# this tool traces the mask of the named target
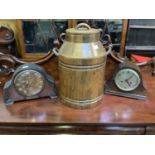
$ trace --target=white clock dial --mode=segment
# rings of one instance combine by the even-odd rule
[[[125,91],[132,91],[136,89],[139,85],[141,81],[141,79],[138,73],[134,70],[129,68],[124,68],[126,69],[120,69],[122,70],[118,71],[114,79],[114,81],[116,85],[120,90]]]
[[[44,79],[42,75],[38,72],[34,70],[25,70],[17,74],[14,80],[14,84],[17,91],[21,94],[28,97],[28,96],[32,96],[36,95],[41,92],[44,86]]]

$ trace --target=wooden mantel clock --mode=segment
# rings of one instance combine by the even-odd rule
[[[4,86],[3,92],[4,102],[6,105],[10,105],[14,103],[16,101],[26,100],[39,98],[44,97],[48,97],[48,96],[52,98],[57,96],[54,80],[54,79],[45,72],[43,68],[38,65],[34,64],[24,64],[17,68],[12,77],[11,80],[7,81]]]
[[[135,64],[131,62],[126,58],[125,61],[120,64],[113,75],[107,82],[105,86],[105,94],[108,94],[121,96],[138,99],[145,99],[146,97],[146,90],[144,86],[144,81],[143,83],[142,75],[141,75],[139,67],[135,65]]]

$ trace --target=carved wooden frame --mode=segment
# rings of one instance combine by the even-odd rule
[[[27,53],[26,50],[24,42],[24,37],[22,27],[22,19],[18,19],[17,22],[17,27],[19,42],[18,40],[18,45],[19,53],[23,59],[30,60],[34,60],[39,59],[45,56],[46,55],[48,54],[46,53]],[[68,20],[68,27],[72,27],[72,20]]]

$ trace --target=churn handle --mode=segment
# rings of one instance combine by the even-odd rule
[[[80,29],[78,28],[84,27],[88,29],[92,29],[91,28],[88,24],[84,23],[82,23],[78,24],[75,28],[76,29]]]
[[[58,48],[53,48],[53,53],[57,56],[59,56],[59,52]]]
[[[62,42],[64,42],[64,38],[63,38],[66,34],[65,33],[61,33],[59,37]]]
[[[106,55],[109,55],[112,51],[112,47],[113,47],[110,35],[108,34],[106,34],[103,36],[108,38],[108,44],[109,42],[108,49],[106,52]]]
[[[106,55],[109,55],[112,51],[112,49],[113,45],[111,44],[109,44],[108,49],[106,52]]]
[[[88,30],[92,28],[87,24],[85,23],[81,23],[79,24],[74,28],[78,29],[82,27],[84,27],[88,29]],[[59,37],[62,42],[64,42],[64,41],[63,37],[67,34],[65,33],[61,33]]]

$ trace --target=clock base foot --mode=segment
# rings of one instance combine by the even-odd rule
[[[118,89],[115,85],[112,80],[110,80],[106,83],[105,87],[105,91],[104,89],[105,94],[107,94],[112,95],[125,97],[130,98],[142,100],[146,100],[147,96],[146,95],[146,90],[141,84],[136,90],[128,92],[124,92]]]
[[[13,100],[9,99],[7,100],[4,101],[4,102],[6,106],[9,106],[13,104],[15,102]]]

